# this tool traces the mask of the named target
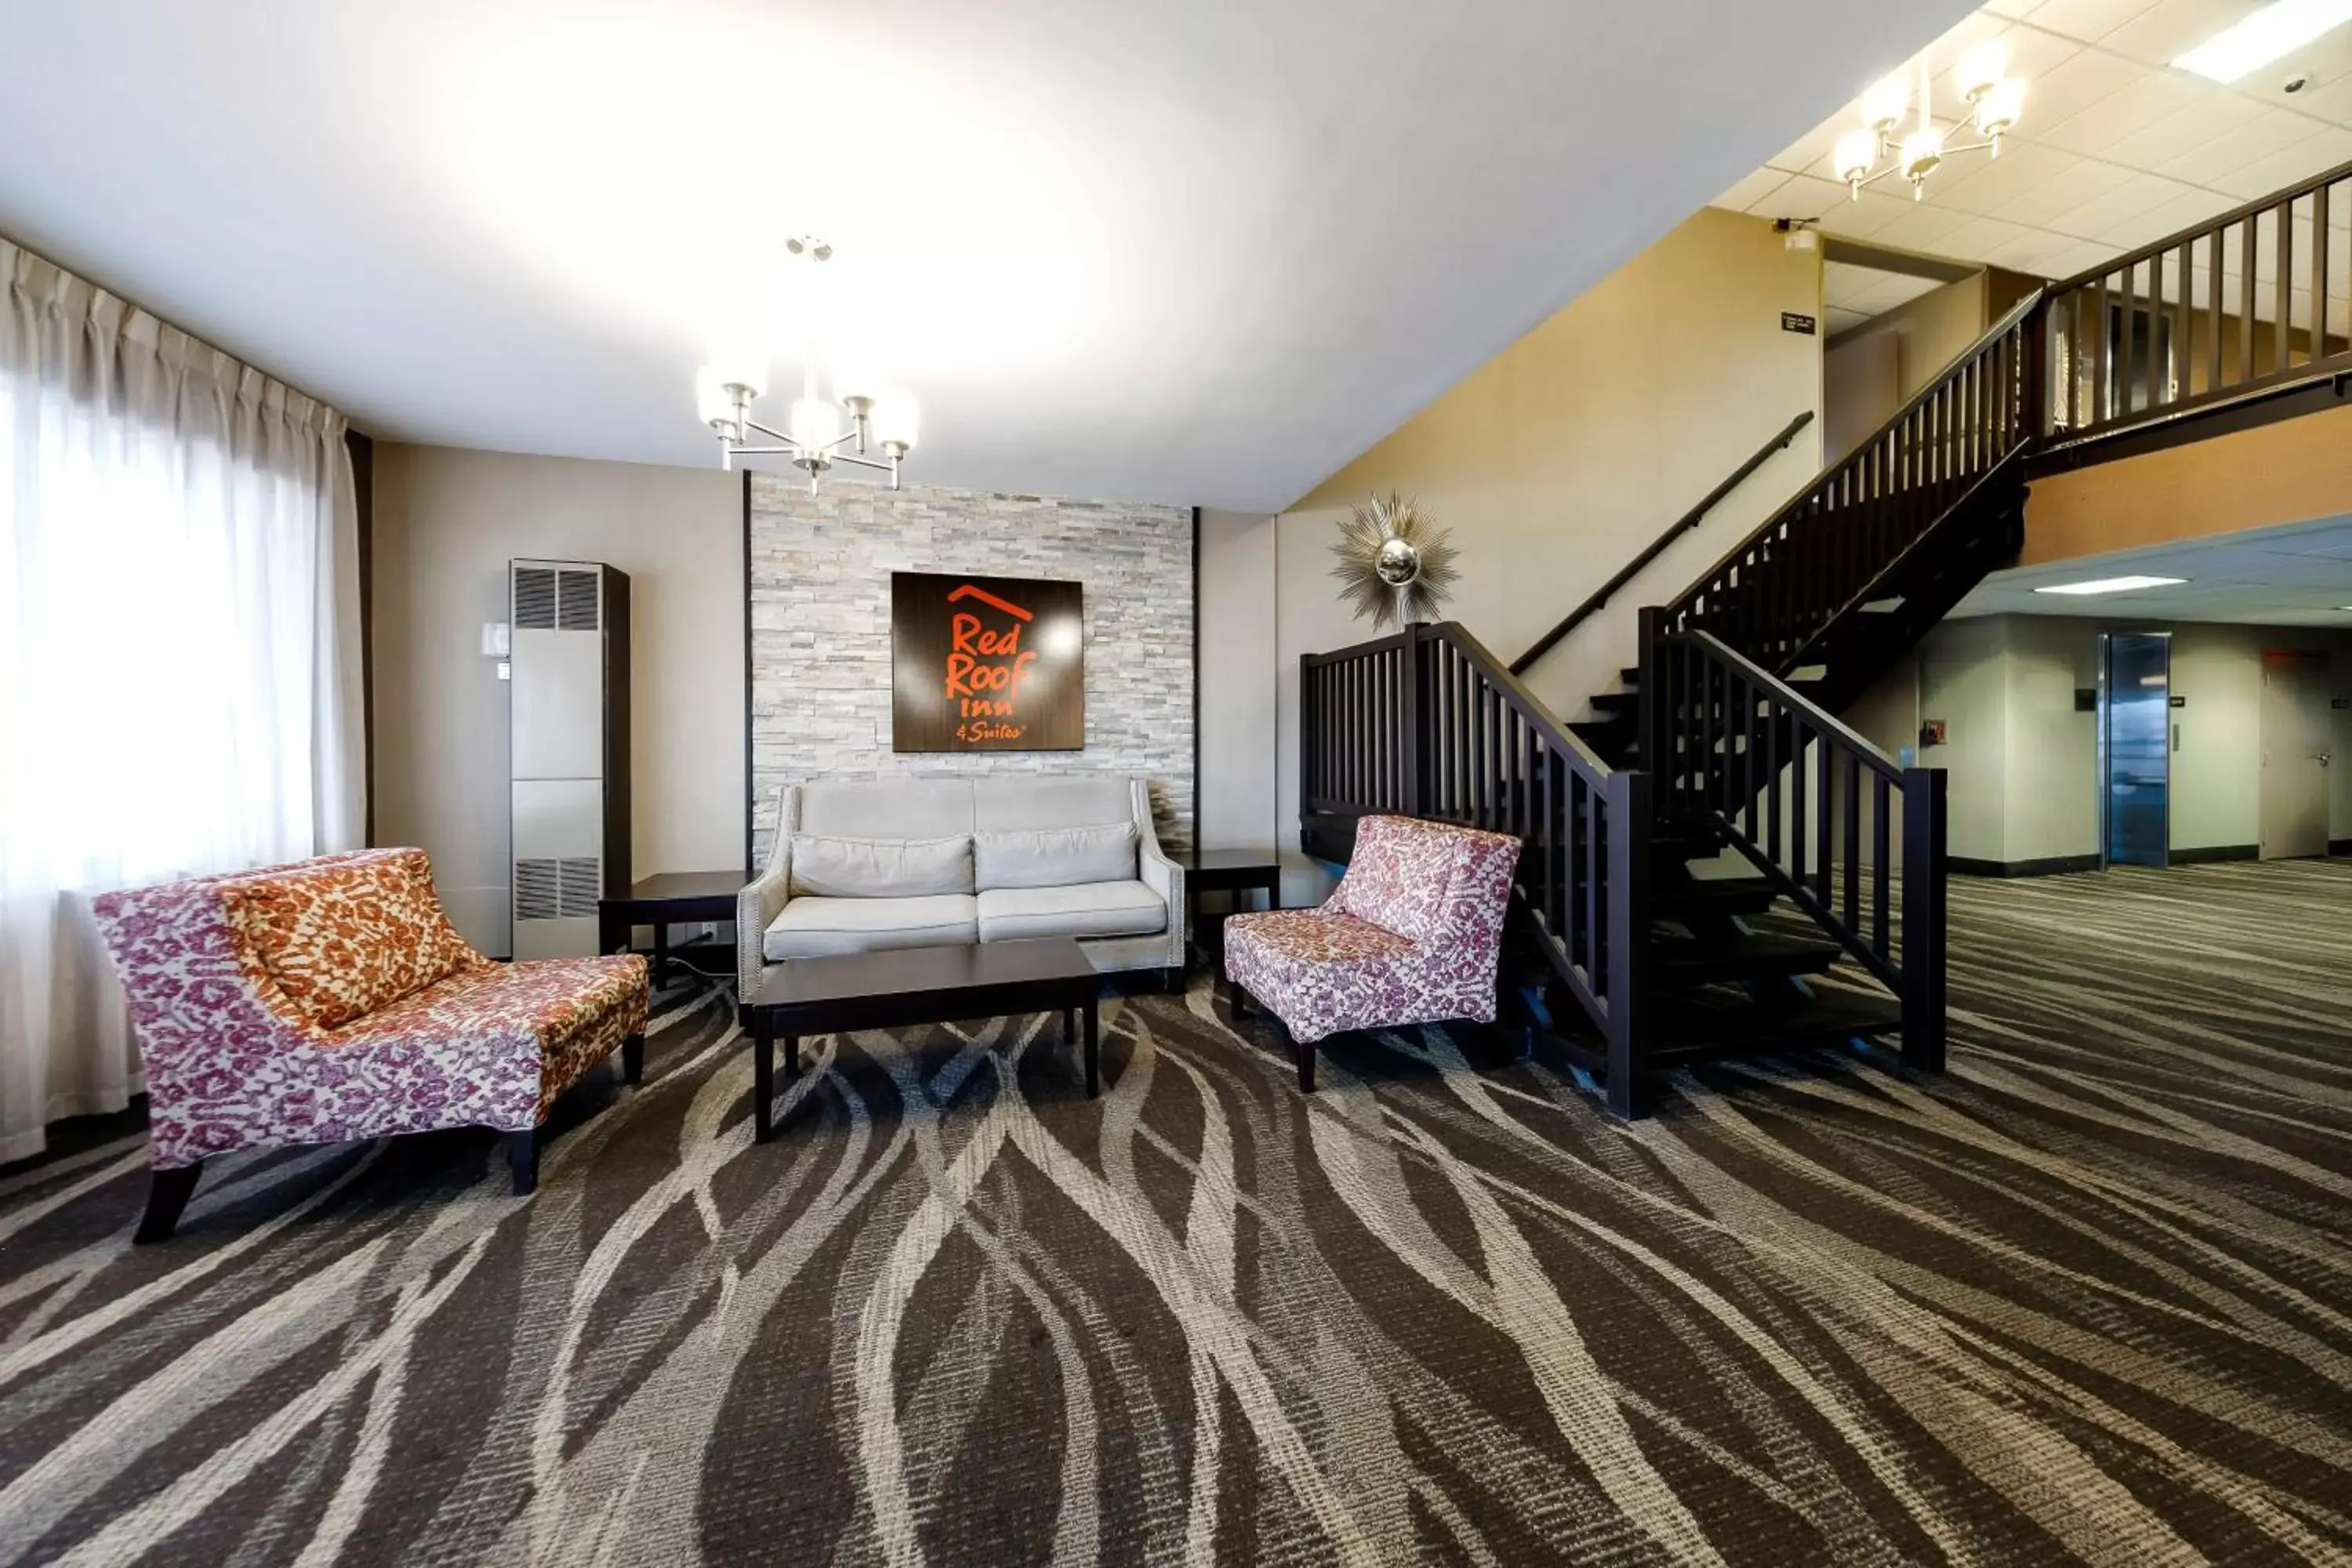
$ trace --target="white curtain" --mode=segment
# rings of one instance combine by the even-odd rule
[[[141,1086],[121,997],[88,913],[90,894],[126,885],[279,861],[359,845],[363,830],[357,525],[343,416],[12,244],[0,239],[0,1163],[38,1152],[48,1121],[122,1108]]]

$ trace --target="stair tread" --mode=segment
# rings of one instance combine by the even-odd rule
[[[1709,977],[1738,978],[1820,973],[1833,965],[1843,952],[1835,942],[1769,932],[1743,932],[1728,941],[1714,942],[1667,936],[1654,937],[1654,963],[1659,977],[1683,984]]]
[[[1660,1047],[1654,1055],[1659,1059],[1786,1049],[1803,1045],[1891,1032],[1901,1027],[1901,1006],[1895,998],[1823,988],[1801,1004],[1784,1008],[1768,1008],[1727,992],[1708,994],[1693,993],[1662,998],[1657,1012]]]
[[[1653,913],[1663,916],[1690,913],[1735,914],[1760,912],[1780,898],[1780,889],[1767,879],[1759,876],[1698,879],[1678,885],[1654,886],[1651,896]]]

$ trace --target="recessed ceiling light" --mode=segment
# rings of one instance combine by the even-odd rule
[[[2352,0],[2274,0],[2172,61],[2175,67],[2228,84],[2275,60],[2352,18]]]
[[[2034,591],[2041,594],[2075,595],[2101,595],[2182,584],[2187,580],[2175,577],[2143,575],[2120,576],[2037,587]]]

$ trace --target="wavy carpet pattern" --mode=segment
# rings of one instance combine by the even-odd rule
[[[2352,1563],[2352,863],[2223,866],[1954,888],[1952,1071],[1923,1080],[1884,1056],[1840,1050],[1684,1077],[1654,1121],[1612,1125],[1572,1076],[1466,1032],[1342,1044],[1314,1098],[1202,987],[1108,1006],[1104,1097],[1088,1102],[1052,1027],[1037,1017],[817,1042],[774,1144],[750,1142],[751,1058],[721,993],[666,994],[641,1089],[599,1074],[562,1106],[536,1198],[512,1200],[490,1135],[467,1132],[218,1161],[170,1245],[128,1246],[145,1177],[137,1139],[119,1139],[0,1178],[0,1562],[117,1563]]]

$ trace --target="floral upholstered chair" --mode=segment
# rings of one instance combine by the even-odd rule
[[[640,1077],[649,986],[643,959],[631,955],[506,963],[484,959],[447,922],[423,849],[386,848],[336,855],[285,866],[109,893],[95,900],[98,921],[124,982],[148,1084],[152,1190],[137,1241],[169,1237],[208,1157],[243,1148],[328,1142],[476,1124],[505,1131],[517,1194],[535,1186],[539,1128],[555,1097],[617,1047],[630,1082]]]
[[[1339,886],[1321,908],[1233,915],[1224,926],[1225,966],[1237,1015],[1253,996],[1279,1019],[1296,1044],[1300,1088],[1313,1090],[1316,1043],[1337,1032],[1463,1018],[1490,1023],[1495,1016],[1500,935],[1520,846],[1516,837],[1402,816],[1371,816],[1360,821],[1352,860]]]

